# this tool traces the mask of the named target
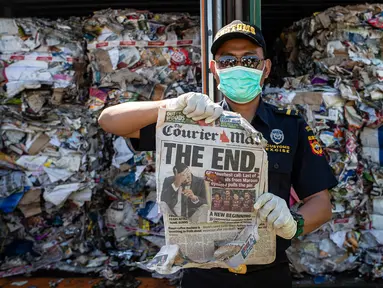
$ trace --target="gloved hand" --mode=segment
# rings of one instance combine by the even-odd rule
[[[296,233],[297,229],[297,223],[292,216],[285,200],[273,194],[269,193],[264,193],[259,197],[254,205],[254,208],[258,218],[262,222],[267,222],[268,229],[275,229],[277,235],[285,239],[292,239]]]
[[[190,93],[183,94],[176,98],[171,99],[167,101],[166,107],[173,110],[183,111],[186,117],[191,118],[195,121],[198,121],[204,119],[206,123],[210,123],[214,121],[219,118],[223,111],[223,108],[218,104],[213,102],[207,95],[193,92],[188,92]]]

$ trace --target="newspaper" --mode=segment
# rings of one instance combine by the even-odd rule
[[[148,268],[163,273],[175,272],[169,267],[176,265],[183,268],[197,267],[202,268],[234,268],[242,264],[251,265],[272,263],[275,258],[276,240],[275,231],[268,231],[264,223],[257,223],[253,206],[256,200],[267,188],[268,163],[265,148],[266,142],[261,134],[237,113],[226,112],[214,123],[207,125],[203,120],[196,122],[188,118],[180,111],[175,111],[160,108],[157,124],[156,140],[157,162],[157,201],[164,217],[166,245],[151,262]]]

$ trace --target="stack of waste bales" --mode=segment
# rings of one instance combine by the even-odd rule
[[[285,59],[286,72],[282,86],[269,85],[265,89],[264,97],[267,102],[282,107],[291,107],[299,110],[315,132],[321,146],[320,150],[325,154],[339,182],[331,192],[333,204],[333,220],[314,232],[295,241],[289,252],[289,257],[297,273],[305,272],[315,275],[342,271],[358,268],[361,274],[378,278],[383,276],[382,264],[383,224],[383,125],[383,20],[383,4],[362,5],[342,7],[337,6],[296,22],[283,33],[279,43],[284,43],[283,55],[277,55],[276,59]]]
[[[201,91],[200,19],[184,14],[154,14],[147,11],[123,10],[103,10],[88,18],[71,18],[67,20],[25,19],[1,19],[0,42],[0,102],[0,277],[23,274],[43,269],[82,273],[96,273],[112,281],[122,278],[121,270],[134,268],[138,262],[154,256],[164,243],[163,222],[156,203],[155,160],[152,151],[134,151],[129,139],[104,133],[96,121],[104,108],[129,101],[167,99],[191,91]]]

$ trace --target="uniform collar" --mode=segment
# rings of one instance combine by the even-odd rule
[[[252,120],[252,124],[254,122],[257,117],[259,117],[265,124],[269,126],[269,115],[267,109],[268,108],[262,99],[262,97],[260,97],[260,100],[259,105],[256,112],[256,118],[255,116]],[[229,102],[228,104],[225,98],[221,103],[221,107],[222,106],[224,110],[229,111],[233,111],[229,104]]]

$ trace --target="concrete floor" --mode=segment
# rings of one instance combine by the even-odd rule
[[[61,279],[59,278],[22,278],[12,278],[0,279],[0,288],[50,288],[49,282],[56,283]],[[65,279],[58,284],[57,288],[90,288],[94,285],[101,281],[101,279],[89,278],[69,278]],[[136,278],[142,282],[139,288],[170,288],[174,287],[168,285],[166,280],[155,279],[151,278]],[[24,285],[18,286],[17,283],[27,281]]]
[[[19,287],[24,288],[50,288],[49,282],[59,283],[55,288],[90,288],[102,280],[98,278],[45,278],[39,277],[35,278],[17,277],[15,278],[10,278],[0,279],[0,288],[15,288]],[[316,287],[325,288],[383,288],[383,283],[380,281],[367,283],[360,279],[352,277],[347,278],[339,277],[334,283],[324,283],[315,285],[312,279],[308,278],[301,280],[295,280],[293,286],[295,288],[312,288]],[[137,280],[141,281],[139,288],[174,288],[176,287],[168,285],[168,280],[157,279],[146,277],[136,277]],[[18,286],[18,282],[22,283],[24,281],[28,281],[24,285]]]

